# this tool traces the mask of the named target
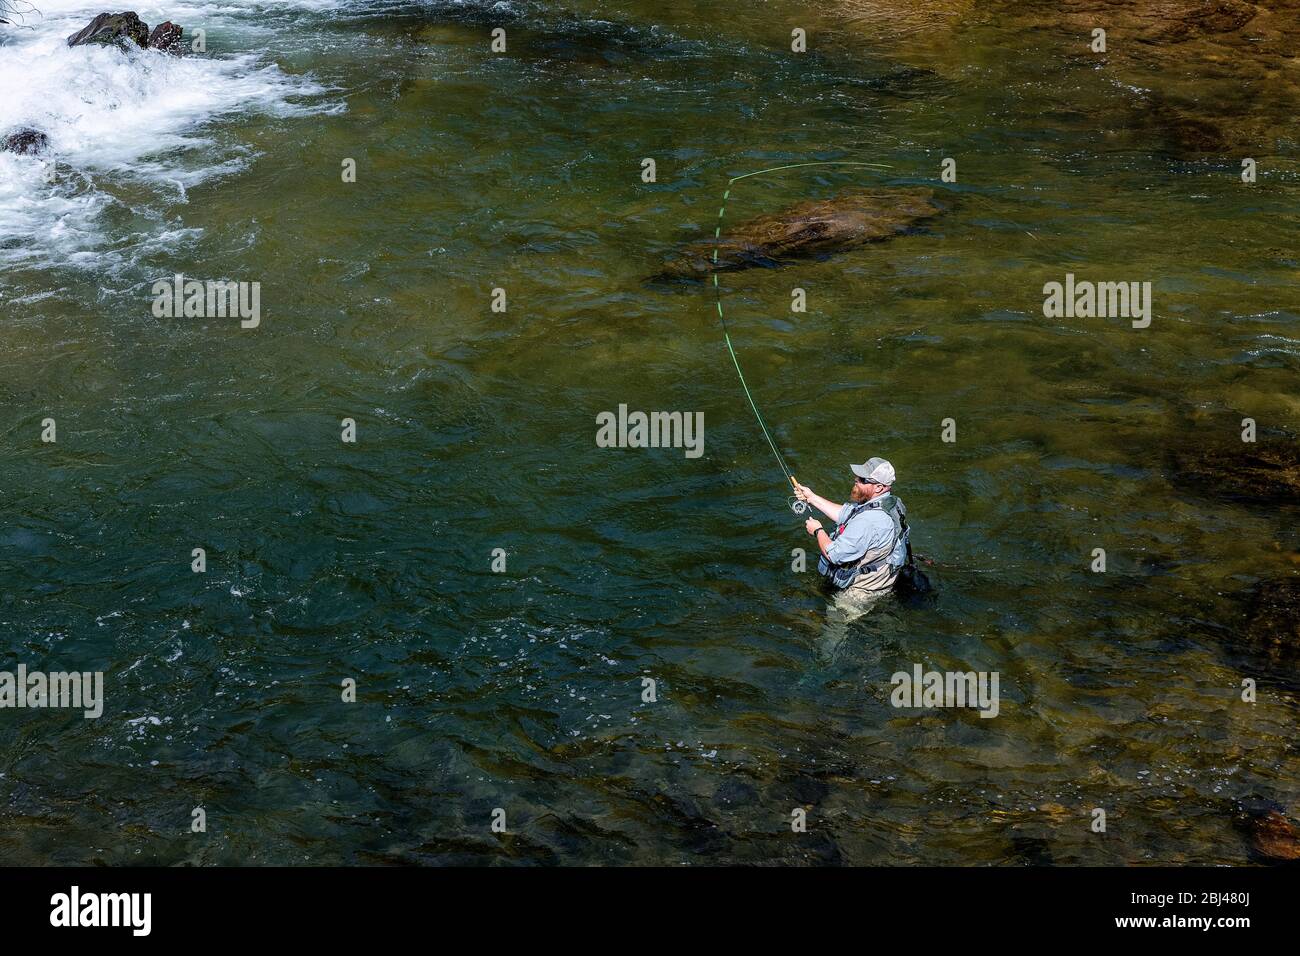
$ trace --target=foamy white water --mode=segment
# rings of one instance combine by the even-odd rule
[[[200,232],[182,224],[188,189],[215,177],[238,174],[257,155],[225,130],[223,121],[245,114],[286,116],[342,110],[341,102],[311,77],[289,75],[276,64],[276,35],[267,31],[266,13],[298,10],[322,10],[339,5],[334,0],[276,3],[167,4],[133,7],[151,27],[170,18],[190,31],[198,26],[220,37],[220,48],[209,39],[209,53],[175,57],[148,50],[66,46],[66,39],[99,13],[118,9],[82,0],[39,0],[40,13],[27,16],[24,28],[0,27],[0,136],[31,127],[49,136],[49,149],[39,156],[0,155],[0,264],[7,266],[94,268],[117,274],[144,248],[193,242]],[[131,184],[132,210],[157,223],[152,232],[113,237],[104,225],[104,211],[122,200],[114,186]],[[258,42],[233,49],[253,34]],[[245,19],[253,30],[241,31]]]

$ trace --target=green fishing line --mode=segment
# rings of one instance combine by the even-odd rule
[[[713,279],[716,295],[716,309],[722,328],[726,345],[736,370],[742,388],[764,435],[788,483],[794,488],[794,478],[775,442],[747,384],[730,336],[723,308],[718,273],[715,267]],[[814,166],[864,166],[887,169],[892,167],[883,164],[849,161],[825,161],[793,164],[771,167],[730,178],[723,196],[718,215],[718,223],[715,229],[715,240],[720,240],[721,226],[732,185],[741,180],[768,173]],[[713,263],[717,267],[719,248],[715,245],[713,253]]]

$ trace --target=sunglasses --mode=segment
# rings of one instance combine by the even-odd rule
[[[854,475],[856,483],[865,485],[874,484],[881,484],[870,480],[856,475]]]

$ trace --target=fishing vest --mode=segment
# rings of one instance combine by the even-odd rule
[[[851,564],[841,565],[830,563],[823,554],[819,559],[818,570],[832,587],[840,590],[850,587],[861,572],[873,573],[888,565],[895,568],[902,568],[910,561],[910,530],[907,523],[905,506],[901,500],[889,492],[868,502],[855,506],[847,517],[829,536],[833,542],[860,512],[868,510],[883,510],[890,518],[894,527],[894,537],[891,549],[883,560],[879,558],[866,564],[867,554]]]

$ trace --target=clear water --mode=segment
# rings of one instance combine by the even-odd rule
[[[186,2],[136,8],[144,19],[207,29],[209,55],[183,59],[61,45],[102,7],[47,1],[31,29],[0,34],[0,131],[32,125],[51,135],[45,159],[0,155],[0,576],[5,665],[106,671],[107,708],[99,721],[55,711],[0,711],[0,845],[9,863],[836,862],[860,864],[1247,863],[1248,847],[1230,817],[1236,799],[1296,801],[1296,658],[1266,654],[1248,640],[1244,595],[1261,581],[1297,572],[1296,504],[1233,502],[1175,478],[1170,458],[1236,443],[1242,416],[1290,442],[1297,429],[1296,136],[1287,75],[1249,117],[1271,128],[1255,186],[1240,183],[1240,156],[1191,155],[1144,107],[1152,93],[1203,100],[1207,123],[1238,115],[1219,74],[1113,56],[1106,67],[1032,20],[1043,8],[895,4],[503,3]],[[728,201],[729,222],[852,185],[934,185],[950,210],[914,235],[821,261],[723,276],[728,313],[750,383],[799,479],[837,500],[847,493],[847,462],[891,458],[941,598],[927,610],[887,602],[848,626],[834,621],[813,575],[791,573],[791,549],[809,546],[730,367],[706,285],[647,283],[675,245],[711,232],[727,178],[770,166],[832,159],[887,163],[891,169],[811,168],[745,180]],[[1001,715],[891,708],[889,675],[914,665],[1001,673]],[[174,274],[262,282],[263,323],[153,317],[150,286]],[[1042,286],[1069,273],[1101,281],[1152,281],[1155,319],[1142,331],[1119,319],[1044,319]],[[596,447],[596,414],[628,407],[705,413],[706,454]],[[789,29],[802,24],[813,39],[808,55],[789,54]],[[487,51],[492,27],[507,28],[509,55]],[[1242,677],[1259,681],[1259,704],[1239,701]],[[809,833],[790,833],[792,808],[808,808]],[[206,808],[209,833],[188,833],[193,807]],[[958,183],[937,182],[945,156],[958,159]],[[808,290],[808,313],[789,312],[792,287]],[[190,573],[193,547],[207,548],[208,573]],[[658,183],[640,181],[642,158],[657,159]],[[642,703],[642,677],[658,681],[659,702]],[[1108,833],[1090,831],[1093,807],[1107,809]],[[58,443],[39,441],[44,418],[57,419]],[[508,834],[489,831],[495,807],[506,809]],[[339,682],[351,677],[360,700],[342,704]],[[1095,547],[1107,549],[1108,572],[1090,572]],[[342,159],[357,160],[358,182],[341,182]],[[340,420],[351,417],[358,443],[340,442]]]

